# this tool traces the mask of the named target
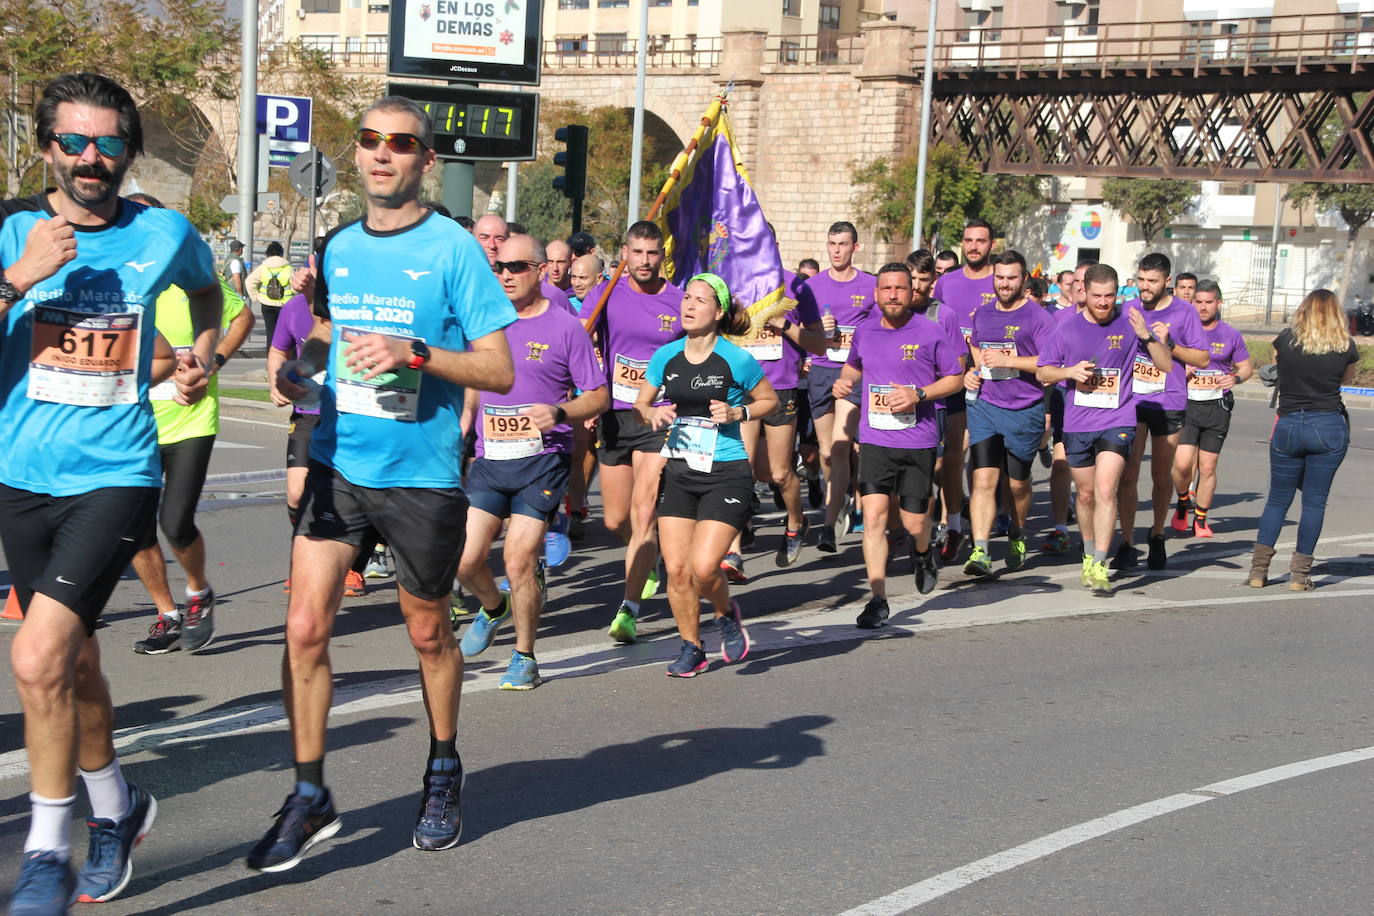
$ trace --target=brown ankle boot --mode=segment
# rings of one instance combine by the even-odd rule
[[[1267,583],[1267,574],[1270,563],[1275,553],[1274,548],[1260,543],[1256,543],[1253,551],[1251,567],[1246,584],[1255,588],[1263,588]]]
[[[1290,563],[1290,574],[1289,589],[1295,591],[1303,591],[1310,590],[1314,587],[1309,576],[1313,561],[1313,555],[1293,553]]]

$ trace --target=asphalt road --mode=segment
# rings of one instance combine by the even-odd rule
[[[1119,579],[1114,598],[1093,598],[1077,584],[1077,560],[1034,552],[1025,570],[977,584],[951,569],[924,601],[912,590],[906,561],[893,564],[893,621],[873,634],[852,627],[866,594],[856,535],[832,558],[808,548],[796,568],[772,567],[780,522],[770,513],[738,593],[755,647],[743,663],[723,667],[708,627],[712,669],[691,682],[662,676],[677,645],[664,599],[649,601],[641,644],[617,648],[604,635],[619,593],[620,555],[595,523],[588,543],[554,574],[538,651],[547,684],[526,695],[494,690],[512,648],[509,630],[468,669],[459,745],[468,771],[463,845],[429,855],[409,848],[427,742],[414,667],[388,580],[372,580],[368,596],[345,602],[332,644],[337,688],[326,773],[344,816],[344,830],[290,873],[252,874],[241,863],[293,782],[278,686],[288,535],[279,480],[216,485],[201,514],[220,602],[216,643],[198,655],[136,656],[130,648],[150,623],[150,603],[135,580],[120,584],[100,630],[126,773],[158,795],[162,811],[123,899],[99,907],[100,913],[799,913],[1082,914],[1368,912],[1374,884],[1368,864],[1374,638],[1369,619],[1374,541],[1374,501],[1368,486],[1374,410],[1353,410],[1354,445],[1336,483],[1318,556],[1316,592],[1240,586],[1267,480],[1268,409],[1243,400],[1225,453],[1212,541],[1171,540],[1169,570]],[[0,889],[12,884],[27,823],[26,769],[17,699],[9,678],[0,680]],[[279,413],[230,408],[211,473],[233,475],[279,467],[285,433]],[[74,824],[78,857],[84,854],[84,830]],[[1293,526],[1280,542],[1281,574]]]

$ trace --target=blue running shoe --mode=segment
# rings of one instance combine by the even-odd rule
[[[571,552],[571,539],[565,534],[551,529],[545,534],[544,553],[545,560],[548,568],[558,568],[568,560]]]
[[[695,676],[708,667],[708,660],[703,648],[683,639],[679,657],[669,665],[666,674],[671,677],[690,678]]]
[[[68,912],[68,907],[72,900],[76,881],[69,862],[52,851],[40,850],[24,853],[23,863],[10,901],[9,916],[61,916]]]
[[[131,853],[150,831],[157,815],[157,801],[149,794],[130,781],[128,785],[129,806],[125,817],[117,822],[106,819],[91,819],[87,821],[89,832],[89,848],[87,860],[77,876],[76,900],[85,903],[109,901],[117,897],[126,887],[132,876],[133,869]]]
[[[247,867],[253,870],[272,873],[286,871],[295,867],[313,846],[335,835],[341,827],[341,820],[333,804],[331,792],[325,787],[319,796],[308,798],[294,791],[275,814],[277,820],[250,852],[246,860]]]
[[[460,797],[464,775],[460,759],[456,770],[444,772],[427,771],[425,779],[424,792],[412,840],[414,848],[426,851],[437,851],[451,848],[459,843],[462,826],[460,807]]]
[[[517,651],[513,650],[511,660],[505,674],[499,682],[499,689],[504,690],[525,691],[534,689],[543,683],[535,659],[522,655]]]
[[[749,652],[750,642],[747,632],[742,624],[740,608],[736,600],[731,599],[729,612],[725,616],[715,619],[721,635],[721,653],[723,661],[730,663],[743,660]]]
[[[490,647],[500,626],[511,616],[511,602],[510,595],[505,596],[500,616],[493,618],[486,609],[479,610],[460,639],[460,648],[464,657],[469,658],[477,656]]]

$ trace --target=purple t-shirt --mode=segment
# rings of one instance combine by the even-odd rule
[[[859,443],[906,449],[933,448],[938,444],[939,433],[934,403],[929,400],[921,402],[909,413],[894,413],[883,396],[895,385],[926,387],[946,376],[960,374],[962,370],[955,353],[951,351],[947,336],[933,321],[913,314],[901,328],[889,328],[875,313],[872,319],[861,324],[855,333],[847,364],[864,373],[855,390],[861,390]]]
[[[533,317],[521,317],[505,329],[515,368],[515,381],[510,391],[504,395],[481,390],[473,421],[476,432],[475,456],[497,460],[510,460],[551,453],[570,453],[572,445],[572,431],[569,423],[559,424],[542,434],[528,417],[520,416],[519,409],[536,403],[557,405],[567,399],[570,389],[590,390],[606,386],[605,375],[597,363],[589,336],[576,318],[550,302],[543,312]]]
[[[306,297],[302,294],[296,294],[283,305],[276,324],[270,346],[288,354],[293,358],[299,357],[305,342],[314,327],[314,317]],[[300,414],[319,414],[320,410],[318,405],[312,408],[305,408],[295,405],[293,411]]]
[[[1130,381],[1135,355],[1148,351],[1147,346],[1140,341],[1130,324],[1125,308],[1118,308],[1115,317],[1105,325],[1098,324],[1087,311],[1062,321],[1044,343],[1040,356],[1040,365],[1062,368],[1073,366],[1085,360],[1097,361],[1096,375],[1088,383],[1073,383],[1065,393],[1064,432],[1100,432],[1119,427],[1136,427],[1136,401]]]
[[[577,315],[577,310],[573,308],[568,293],[546,280],[541,280],[540,287],[541,295],[555,305],[575,316]]]
[[[941,302],[944,306],[953,310],[958,320],[961,332],[967,341],[972,336],[972,317],[979,308],[995,300],[994,278],[991,269],[986,277],[975,279],[969,278],[962,267],[949,271],[937,280],[931,297]]]
[[[633,406],[650,359],[658,348],[682,336],[680,316],[682,290],[665,281],[658,293],[650,294],[634,291],[629,278],[623,276],[613,290],[599,320],[597,330],[606,367],[605,376],[611,385],[612,409],[629,409]],[[584,321],[600,300],[606,284],[602,283],[593,288],[584,300]]]
[[[1165,410],[1185,410],[1187,402],[1187,366],[1176,358],[1172,368],[1162,381],[1146,354],[1138,361],[1133,387],[1138,405]],[[1123,310],[1132,306],[1140,310],[1145,319],[1147,327],[1152,327],[1157,322],[1163,322],[1168,328],[1170,345],[1206,350],[1207,345],[1195,307],[1190,303],[1178,297],[1171,297],[1170,303],[1147,311],[1137,297],[1123,304]]]
[[[806,355],[805,351],[776,329],[765,326],[759,338],[736,342],[745,352],[755,357],[764,370],[764,375],[777,391],[797,389],[799,381],[799,365]],[[798,300],[798,306],[785,313],[784,317],[795,325],[805,326],[820,321],[813,298],[800,296],[799,292],[805,281],[793,272],[784,270],[784,287],[788,296]]]
[[[853,334],[861,321],[873,304],[876,285],[876,276],[856,270],[854,278],[842,282],[831,278],[829,270],[824,270],[805,282],[799,297],[799,309],[803,303],[815,308],[818,317],[829,309],[837,324],[836,337],[824,356],[812,356],[812,365],[838,368],[847,362]]]
[[[973,345],[983,350],[993,348],[1010,349],[1013,356],[1037,356],[1043,349],[1046,339],[1054,330],[1053,321],[1043,308],[1026,300],[1013,311],[1002,311],[995,302],[978,308],[973,320]],[[986,368],[982,371],[983,380],[978,396],[988,404],[1009,409],[1019,409],[1043,403],[1043,389],[1033,372],[1013,370],[990,370]]]
[[[1235,374],[1236,364],[1251,358],[1243,337],[1234,327],[1218,319],[1210,328],[1203,326],[1202,330],[1209,356],[1208,366],[1204,369],[1192,371],[1188,384],[1188,400],[1217,400],[1223,394],[1215,380],[1226,374]]]

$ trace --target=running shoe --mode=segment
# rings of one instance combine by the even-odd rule
[[[1176,504],[1174,513],[1171,523],[1172,529],[1179,532],[1186,532],[1189,530],[1188,519],[1188,511],[1187,504],[1180,501]]]
[[[506,595],[498,616],[494,617],[484,608],[476,613],[460,641],[460,648],[465,658],[471,658],[481,654],[491,645],[501,624],[510,618],[512,612],[510,595]]]
[[[1039,448],[1037,452],[1039,460],[1043,468],[1050,468],[1052,464],[1052,451],[1050,445],[1046,445]]]
[[[1210,538],[1214,536],[1214,532],[1206,521],[1200,521],[1195,519],[1192,528],[1194,537],[1205,538]]]
[[[544,541],[544,560],[549,568],[558,568],[568,560],[572,547],[571,540],[565,532],[566,524],[566,517],[562,516],[546,533]]]
[[[571,513],[569,519],[567,536],[573,542],[579,542],[583,540],[585,536],[584,527],[584,518],[582,513]]]
[[[83,903],[104,902],[116,898],[124,889],[132,877],[133,867],[131,852],[149,833],[157,816],[157,802],[152,796],[131,782],[128,786],[129,804],[125,817],[118,821],[92,818],[86,822],[89,832],[89,847],[87,860],[77,875],[76,900]]]
[[[742,623],[740,607],[735,599],[731,599],[727,615],[715,619],[721,636],[721,657],[727,664],[743,660],[749,652],[750,642],[747,632]]]
[[[1082,560],[1081,575],[1080,582],[1085,587],[1091,587],[1091,573],[1094,562],[1093,556],[1085,555]]]
[[[622,603],[618,609],[609,630],[609,635],[614,641],[624,644],[630,644],[636,642],[636,631],[637,617],[626,604]]]
[[[1043,549],[1049,552],[1062,552],[1068,550],[1072,546],[1070,537],[1067,531],[1062,531],[1054,528],[1046,538],[1043,545]]]
[[[804,543],[804,539],[809,529],[809,522],[804,516],[801,528],[797,531],[786,530],[783,541],[778,550],[775,561],[777,567],[782,568],[791,566],[799,559]]]
[[[182,622],[180,618],[169,618],[159,614],[149,629],[147,638],[134,643],[134,651],[139,654],[154,655],[165,654],[179,650],[182,633]]]
[[[68,912],[68,906],[72,902],[76,881],[69,861],[48,850],[38,850],[24,853],[20,872],[10,900],[8,916],[59,916]]]
[[[217,598],[212,588],[207,587],[206,594],[189,598],[183,614],[182,627],[183,640],[188,650],[194,652],[208,646],[213,639],[214,633],[213,613]]]
[[[888,617],[890,612],[888,603],[885,598],[875,596],[869,600],[856,619],[856,627],[864,629],[878,629]]]
[[[931,537],[931,543],[936,549],[942,548],[947,539],[948,533],[948,527],[943,523],[938,523],[935,527],[934,531]]]
[[[510,586],[509,579],[504,576],[497,578],[497,587],[500,592],[507,595],[510,593]]]
[[[343,597],[361,597],[365,595],[366,587],[362,574],[354,570],[349,570],[345,576]]]
[[[1009,537],[1007,553],[1005,560],[1005,566],[1008,571],[1017,571],[1024,565],[1027,552],[1027,543],[1025,537]]]
[[[1007,535],[1009,531],[1010,519],[1008,515],[999,513],[995,518],[994,523],[990,532],[992,537],[1002,537]]]
[[[441,772],[430,771],[426,773],[422,799],[412,840],[414,848],[424,851],[437,851],[452,848],[459,843],[462,826],[460,807],[460,796],[464,779],[464,774],[460,759],[456,770]]]
[[[662,568],[661,561],[658,561],[650,571],[641,592],[640,601],[646,601],[655,596],[658,592],[664,576]]]
[[[854,515],[851,500],[846,499],[834,523],[836,538],[837,541],[853,530]]]
[[[454,633],[458,630],[462,622],[462,618],[470,614],[464,600],[464,593],[462,587],[455,582],[450,594],[450,621]]]
[[[313,798],[307,798],[294,791],[274,815],[276,821],[246,857],[246,866],[252,870],[272,873],[286,871],[295,867],[313,846],[335,835],[341,827],[341,819],[335,809],[330,791],[324,787],[321,794]]]
[[[783,492],[779,486],[775,484],[770,484],[770,486],[776,511],[786,511],[786,504],[784,499]]]
[[[365,568],[364,573],[364,578],[388,578],[392,573],[387,559],[386,548],[378,547],[373,550],[372,556]]]
[[[818,551],[825,553],[837,553],[837,547],[834,527],[831,525],[823,525],[818,532],[818,537],[816,546]]]
[[[908,545],[910,542],[910,534],[904,527],[899,527],[894,530],[889,530],[888,534],[889,548],[890,554],[896,554],[908,551]]]
[[[754,545],[756,537],[756,531],[753,522],[753,515],[740,532],[740,539],[741,549],[752,549]]]
[[[291,594],[291,581],[289,577],[283,584],[283,594]]]
[[[731,583],[742,583],[748,580],[744,570],[744,561],[741,554],[733,552],[728,552],[721,561],[720,568],[724,573],[726,579]]]
[[[1128,570],[1138,567],[1140,559],[1138,550],[1131,544],[1123,541],[1119,544],[1116,552],[1109,565],[1111,569]]]
[[[1167,565],[1167,558],[1165,542],[1165,537],[1162,533],[1158,535],[1150,535],[1147,542],[1148,550],[1147,565],[1150,570],[1164,570]]]
[[[1087,573],[1088,585],[1095,593],[1109,595],[1113,592],[1109,579],[1109,571],[1105,562],[1093,561]]]
[[[965,539],[965,535],[962,531],[948,530],[945,541],[940,550],[940,562],[942,566],[950,566],[956,562],[961,548]]]
[[[514,650],[506,672],[501,679],[498,686],[501,690],[524,691],[532,690],[544,682],[539,674],[537,663],[534,658],[525,656]]]
[[[927,594],[934,590],[938,583],[939,573],[938,566],[936,561],[937,553],[933,547],[929,548],[924,555],[915,552],[913,544],[912,557],[913,561],[915,582],[919,594]]]
[[[992,572],[992,565],[991,558],[987,550],[979,546],[975,545],[971,552],[970,556],[964,566],[964,573],[969,576],[980,578],[990,576]]]
[[[679,655],[668,667],[666,672],[669,677],[689,678],[694,677],[708,667],[708,660],[703,648],[683,639]]]
[[[857,509],[850,511],[849,531],[853,533],[864,533],[864,523],[862,513]]]
[[[807,479],[808,500],[808,504],[811,509],[817,509],[821,507],[823,500],[823,491],[819,476]]]

